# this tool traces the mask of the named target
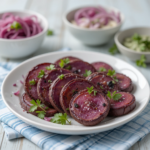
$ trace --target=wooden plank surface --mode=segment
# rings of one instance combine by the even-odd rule
[[[90,5],[96,5],[113,6],[119,9],[125,16],[125,22],[122,29],[137,26],[149,26],[150,2],[149,0],[122,0],[88,0],[84,1],[78,0],[0,0],[0,11],[13,10],[19,9],[20,10],[26,9],[35,11],[40,13],[46,17],[48,21],[50,29],[54,30],[55,35],[51,37],[47,37],[39,50],[30,56],[22,59],[12,60],[0,57],[0,61],[22,62],[28,58],[41,54],[49,52],[56,51],[63,47],[71,47],[72,51],[77,50],[82,51],[80,50],[87,51],[95,51],[104,53],[108,54],[108,50],[113,43],[113,39],[107,44],[101,46],[93,47],[88,46],[84,45],[74,38],[66,29],[62,21],[62,17],[65,12],[73,8],[81,6]],[[17,139],[10,141],[8,141],[6,136],[1,125],[0,126],[0,150],[25,150],[29,149],[34,150],[39,150],[39,148],[28,140],[24,138]],[[150,146],[150,133],[141,141],[137,142],[134,146],[129,149],[131,150],[148,150]],[[146,77],[150,84],[150,78],[149,74],[150,64],[147,69],[138,68]],[[136,67],[135,63],[132,62],[127,58],[119,53],[115,56],[124,60]]]

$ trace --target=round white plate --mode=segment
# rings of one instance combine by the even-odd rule
[[[121,60],[111,56],[100,53],[90,52],[58,52],[54,53],[50,53],[38,56],[30,59],[26,61],[21,64],[16,68],[10,72],[8,76],[5,79],[2,86],[2,97],[5,103],[9,110],[19,118],[25,122],[35,127],[51,132],[62,134],[76,135],[87,134],[93,133],[100,132],[112,129],[122,125],[128,122],[137,116],[146,107],[149,100],[150,91],[149,89],[149,85],[147,81],[143,75],[135,68],[129,64]],[[40,119],[39,118],[25,112],[21,107],[19,101],[19,97],[13,95],[12,93],[17,92],[15,91],[20,90],[21,94],[24,92],[23,86],[20,82],[21,79],[22,81],[22,75],[26,75],[31,68],[40,63],[47,62],[54,62],[58,59],[65,56],[74,56],[82,59],[85,61],[89,62],[89,63],[97,61],[103,61],[113,66],[114,69],[118,72],[124,73],[132,79],[134,85],[134,89],[133,94],[135,95],[136,99],[136,108],[130,113],[124,116],[120,117],[107,117],[104,121],[99,124],[95,126],[84,126],[76,122],[74,119],[70,118],[72,125],[64,125],[56,124]],[[18,83],[18,87],[14,87],[13,85],[14,83]]]

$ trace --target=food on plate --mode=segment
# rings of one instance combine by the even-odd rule
[[[84,125],[88,126],[92,126],[97,124],[101,122],[108,114],[115,117],[124,115],[130,112],[135,108],[136,104],[135,97],[130,93],[133,88],[132,80],[124,74],[118,73],[108,64],[104,62],[96,62],[91,64],[83,61],[77,58],[72,56],[67,56],[69,57],[64,57],[56,61],[57,64],[48,62],[39,64],[29,71],[25,79],[24,88],[25,88],[25,92],[20,100],[21,107],[26,111],[38,117],[47,121],[64,125],[67,124],[71,124],[67,115],[71,116],[73,118],[78,122]]]
[[[132,93],[124,92],[118,92],[116,93],[121,95],[121,97],[120,98],[116,100],[116,99],[114,100],[111,96],[111,99],[109,95],[110,100],[109,98],[110,102],[110,108],[109,115],[112,116],[116,116],[114,117],[121,116],[127,114],[133,110],[135,108],[136,104],[135,98],[134,95],[130,94]]]
[[[66,114],[70,115],[69,106],[71,100],[73,96],[79,92],[81,90],[87,89],[87,87],[90,87],[94,85],[91,82],[84,79],[82,79],[78,78],[78,79],[71,80],[70,82],[66,83],[64,87],[62,89],[60,95],[60,102],[61,106],[65,113],[68,113]]]
[[[118,80],[118,84],[117,82],[119,90],[122,91],[127,92],[131,92],[133,90],[133,86],[132,81],[130,78],[125,75],[120,73],[116,73],[116,77]]]
[[[90,64],[81,60],[73,60],[75,61],[71,61],[64,66],[65,69],[69,69],[71,71],[75,74],[78,74],[84,77],[86,77],[90,75],[91,73],[96,72],[96,69]]]
[[[98,72],[108,72],[108,70],[113,70],[113,68],[108,64],[104,62],[96,62],[92,63],[92,64],[97,71]]]
[[[30,96],[34,99],[37,100],[35,99],[39,99],[39,97],[37,91],[37,86],[38,80],[44,76],[46,72],[49,72],[50,71],[48,67],[50,67],[50,65],[54,65],[55,68],[59,68],[60,67],[56,65],[51,63],[41,63],[43,64],[39,64],[29,71],[29,72],[26,77],[25,82],[25,90],[29,95]]]
[[[87,126],[91,126],[95,125],[99,123],[106,117],[109,112],[110,108],[110,104],[108,99],[101,92],[94,90],[97,92],[90,92],[87,90],[82,90],[72,98],[70,104],[69,109],[72,117],[78,122],[82,124]]]
[[[105,29],[115,27],[119,24],[121,19],[120,18],[120,14],[119,12],[111,11],[110,11],[106,9],[101,6],[96,6],[98,7],[87,7],[79,9],[75,12],[74,19],[73,21],[72,19],[72,24],[73,24],[82,28],[95,29]]]
[[[20,17],[11,13],[4,13],[0,19],[0,38],[11,39],[21,39],[29,37],[31,37],[38,34],[43,30],[39,22],[37,17],[34,15],[33,15],[26,17]]]
[[[52,84],[49,91],[49,97],[51,104],[54,108],[60,112],[64,112],[60,104],[59,97],[60,99],[60,93],[64,85],[70,81],[74,79],[81,78],[82,78],[81,76],[76,74],[70,73],[68,74],[62,74],[55,79]]]
[[[65,69],[59,68],[55,69],[57,68],[53,68],[52,70],[43,76],[43,78],[40,78],[37,85],[37,90],[39,98],[42,102],[43,103],[48,106],[51,106],[51,103],[50,102],[48,92],[49,94],[49,89],[54,80],[60,75],[63,74],[71,73],[71,71]]]
[[[149,52],[150,50],[150,36],[144,35],[140,35],[136,33],[130,37],[126,38],[123,43],[124,46],[132,50],[139,52]]]

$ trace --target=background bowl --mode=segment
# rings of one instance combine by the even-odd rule
[[[0,56],[8,58],[19,58],[27,56],[33,53],[39,48],[42,43],[47,32],[48,26],[48,24],[45,18],[40,14],[35,12],[25,10],[23,11],[8,11],[11,13],[18,16],[23,17],[34,15],[37,16],[39,22],[43,30],[42,31],[42,32],[34,36],[28,38],[20,39],[4,39],[0,38]],[[7,12],[4,12],[0,13],[0,19],[2,15],[2,14]]]
[[[70,22],[73,21],[75,12],[80,9],[83,8],[87,7],[89,6],[85,6],[83,7],[77,8],[68,12],[64,15],[63,20],[68,29],[73,36],[80,41],[85,44],[90,45],[100,45],[106,43],[111,39],[112,39],[115,34],[121,27],[124,21],[124,17],[122,13],[120,13],[120,11],[114,8],[110,7],[104,7],[105,9],[109,11],[112,10],[115,12],[119,12],[121,17],[121,22],[115,27],[114,27],[107,29],[94,29],[82,28],[75,25]],[[92,6],[95,7],[97,6]]]
[[[135,33],[142,35],[145,35],[150,36],[150,28],[148,27],[137,27],[133,28],[127,29],[123,31],[121,31],[115,35],[115,42],[119,50],[122,54],[127,56],[128,57],[132,60],[135,61],[139,59],[140,59],[141,55],[145,55],[146,57],[146,62],[150,62],[150,52],[137,52],[126,47],[122,44],[125,39],[132,36]]]

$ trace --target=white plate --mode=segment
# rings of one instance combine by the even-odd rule
[[[24,62],[12,71],[9,74],[5,79],[2,86],[2,97],[5,103],[9,110],[19,118],[25,122],[35,127],[51,132],[63,134],[75,135],[88,134],[93,133],[100,132],[112,129],[122,125],[128,122],[137,116],[146,107],[149,100],[150,91],[149,89],[149,85],[147,81],[143,75],[135,68],[129,64],[121,60],[111,56],[106,55],[101,53],[89,52],[58,52],[56,53],[51,53],[38,56],[30,59]],[[107,117],[104,121],[97,125],[88,127],[89,126],[84,126],[78,123],[71,118],[68,118],[72,121],[72,125],[60,125],[45,121],[23,111],[23,110],[20,105],[18,97],[13,95],[12,93],[17,91],[19,89],[22,93],[24,92],[23,87],[23,85],[21,85],[20,80],[22,79],[22,75],[26,75],[29,70],[34,66],[40,63],[45,62],[53,62],[58,59],[65,56],[69,56],[69,55],[73,56],[78,57],[90,63],[93,62],[98,61],[102,61],[106,62],[114,67],[118,72],[122,72],[128,76],[132,79],[134,85],[134,89],[133,94],[135,95],[136,99],[136,108],[130,113],[124,116],[120,117]],[[17,87],[13,87],[13,84],[17,82],[19,86]]]

